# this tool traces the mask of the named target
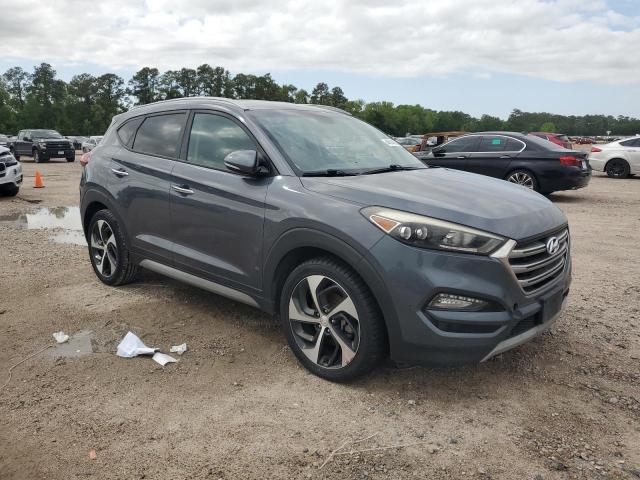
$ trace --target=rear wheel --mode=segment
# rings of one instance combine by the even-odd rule
[[[510,183],[514,183],[535,191],[539,191],[539,186],[537,181],[534,175],[530,172],[526,170],[516,170],[509,173],[505,179]]]
[[[288,277],[283,287],[280,303],[280,313],[283,329],[292,350],[300,362],[314,374],[331,381],[347,381],[368,373],[385,357],[387,348],[386,330],[383,319],[376,302],[366,285],[349,267],[329,257],[321,257],[301,263]]]
[[[121,228],[112,212],[108,210],[100,210],[92,217],[89,228],[88,248],[91,262],[95,273],[104,284],[115,286],[130,283],[134,278],[137,271],[137,266],[131,262],[128,244]]]
[[[609,177],[616,178],[627,178],[630,173],[630,167],[628,163],[623,159],[612,159],[607,163],[605,167],[605,171]]]

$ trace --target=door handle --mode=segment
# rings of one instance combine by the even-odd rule
[[[455,158],[460,159],[465,159],[468,157],[464,156],[458,156]]]
[[[113,168],[111,170],[116,176],[120,177],[124,177],[129,175],[128,172],[125,171],[121,169],[117,169]]]
[[[185,195],[191,195],[195,192],[194,191],[190,189],[183,186],[176,185],[172,185],[172,188],[179,193]]]
[[[504,155],[499,158],[503,159],[510,158],[512,157],[509,155]]]

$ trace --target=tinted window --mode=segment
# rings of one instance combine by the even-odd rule
[[[474,136],[466,136],[454,140],[434,150],[434,154],[437,150],[437,153],[451,153],[468,152],[472,152],[477,151],[477,145],[480,137]]]
[[[501,152],[505,151],[507,143],[507,138],[499,136],[483,136],[480,143],[478,151],[481,152]]]
[[[131,147],[135,134],[143,119],[142,117],[134,119],[127,122],[118,129],[118,135],[123,143],[127,146]]]
[[[563,147],[552,142],[542,139],[537,136],[533,134],[529,134],[526,136],[527,150],[548,151],[550,150],[555,151],[567,151]]]
[[[187,114],[181,113],[179,114],[172,114],[160,115],[146,118],[140,127],[135,137],[133,149],[139,152],[144,153],[175,158],[179,156],[182,135]]]
[[[190,134],[187,161],[194,164],[216,169],[227,170],[223,160],[230,152],[241,150],[256,150],[256,144],[241,127],[226,117],[209,114],[195,114]]]
[[[628,139],[630,140],[620,141],[619,143],[624,146],[633,147],[640,147],[640,139]]]

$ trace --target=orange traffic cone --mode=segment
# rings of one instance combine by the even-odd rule
[[[34,188],[44,188],[45,186],[42,179],[41,175],[39,171],[36,171],[35,174],[35,183]]]

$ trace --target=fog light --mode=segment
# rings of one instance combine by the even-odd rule
[[[481,310],[488,306],[488,302],[476,298],[452,294],[446,293],[439,293],[429,303],[428,308],[452,310]]]

